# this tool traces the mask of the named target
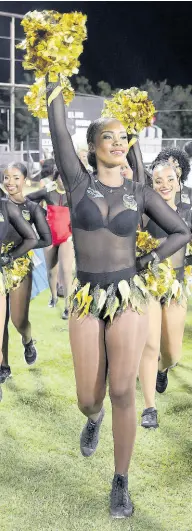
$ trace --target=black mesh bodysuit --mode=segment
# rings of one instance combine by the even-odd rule
[[[10,231],[16,232],[18,236],[18,242],[15,246],[11,253],[12,257],[16,259],[35,247],[37,243],[37,239],[33,231],[31,226],[25,221],[16,205],[10,201],[6,198],[0,198],[0,252],[1,250],[2,244],[6,239]]]
[[[168,207],[160,196],[147,186],[142,184],[125,180],[122,186],[115,188],[111,188],[104,185],[95,176],[88,173],[76,154],[74,147],[66,126],[63,97],[61,93],[51,104],[48,109],[50,128],[54,150],[56,163],[66,191],[71,214],[72,228],[78,278],[82,284],[90,282],[93,286],[97,284],[104,287],[112,283],[116,285],[122,279],[127,280],[136,273],[136,232],[140,217],[144,212],[164,229],[170,235],[159,248],[158,253],[161,260],[175,252],[189,241],[190,237],[187,227],[177,214]],[[141,258],[141,266],[144,267],[152,258],[151,254]]]
[[[20,203],[16,203],[10,202],[14,207],[30,225],[34,225],[38,235],[39,235],[39,239],[36,242],[35,248],[42,248],[51,245],[51,234],[42,209],[39,205],[33,202],[26,198],[24,202],[19,204]],[[14,246],[19,244],[21,242],[21,238],[14,226],[10,226],[6,236],[3,240],[5,244],[13,242]]]
[[[61,194],[59,193],[55,190],[48,191],[46,187],[46,186],[35,192],[28,194],[26,197],[32,201],[36,201],[38,203],[42,202],[40,201],[45,201],[47,205],[64,206],[68,206],[67,203],[67,197],[65,193]]]
[[[171,256],[172,264],[177,274],[178,281],[184,279],[184,269],[185,263],[191,264],[192,256],[185,258],[186,248],[185,244],[183,247]],[[147,230],[152,236],[160,241],[164,241],[165,238],[167,238],[167,232],[158,226],[154,221],[150,219],[145,215],[143,215],[143,230]],[[191,208],[186,208],[181,202],[177,207],[177,212],[181,218],[187,225],[190,231],[192,231],[192,212]]]

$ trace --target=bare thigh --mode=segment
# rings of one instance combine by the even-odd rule
[[[20,285],[16,290],[10,290],[10,312],[12,321],[15,327],[21,331],[28,323],[29,308],[31,295],[32,283],[32,272],[30,272],[23,280]]]
[[[72,280],[72,270],[73,266],[74,256],[73,242],[70,240],[61,244],[60,244],[58,252],[59,264],[59,277],[64,288],[64,295],[65,297],[69,296],[70,292],[71,292]]]
[[[161,334],[162,318],[162,308],[160,302],[155,300],[156,299],[151,299],[149,304],[148,311],[148,320],[149,318],[148,327],[148,332],[145,346],[143,351],[142,358],[152,358],[159,355],[160,349]]]
[[[6,312],[6,296],[0,294],[0,364],[2,361],[2,348],[4,329]]]
[[[53,269],[58,265],[58,247],[52,245],[44,249],[44,253],[46,264],[46,265],[48,272]]]
[[[169,361],[169,365],[176,363],[180,357],[182,349],[182,345],[184,332],[187,308],[187,303],[184,303],[184,305],[178,304],[171,300],[170,306],[163,306],[162,317],[162,322],[161,345],[161,353],[162,361],[165,357]]]
[[[148,331],[148,311],[145,313],[140,315],[128,308],[121,316],[115,318],[112,325],[107,326],[105,334],[106,345],[108,364],[109,386],[110,394],[111,398],[121,399],[124,397],[126,406],[127,400],[129,400],[129,391],[130,389],[134,390],[140,361],[146,340]]]

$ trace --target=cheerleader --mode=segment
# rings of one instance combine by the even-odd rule
[[[25,221],[16,205],[15,205],[7,199],[4,193],[0,189],[0,252],[2,253],[2,247],[4,239],[10,230],[15,230],[20,238],[20,242],[11,250],[7,254],[1,254],[0,257],[0,364],[2,364],[3,357],[2,352],[2,347],[6,310],[6,292],[9,288],[9,285],[6,281],[5,269],[10,268],[15,260],[35,247],[37,243],[37,239],[30,225]],[[4,375],[2,370],[0,370],[0,384],[5,381]]]
[[[180,159],[182,153],[184,153],[184,157],[183,160],[187,160],[189,164],[189,168],[186,180],[184,182],[181,178],[180,180],[177,192],[176,194],[175,203],[177,205],[180,203],[182,203],[184,207],[190,208],[192,205],[192,191],[191,187],[188,186],[188,179],[190,172],[190,148],[189,150],[188,145],[189,143],[189,148],[192,143],[188,142],[185,147],[183,152],[182,151],[176,148],[172,148],[164,149],[160,152],[156,159],[156,161],[164,160],[165,161],[169,159],[167,158],[173,157],[175,160],[179,156]]]
[[[24,356],[27,364],[32,365],[35,361],[37,356],[37,352],[32,339],[31,332],[31,325],[29,321],[29,307],[31,295],[32,283],[32,258],[27,254],[23,253],[19,261],[4,272],[5,277],[5,281],[9,283],[9,294],[7,298],[7,312],[3,342],[3,361],[0,372],[0,377],[4,379],[11,376],[11,370],[8,361],[8,332],[9,308],[13,324],[21,335],[24,348]],[[12,204],[15,208],[29,224],[34,226],[39,237],[34,248],[41,248],[50,245],[51,241],[51,234],[43,212],[40,206],[25,198],[23,194],[23,190],[27,174],[27,168],[21,163],[16,162],[9,165],[4,172],[4,187]],[[10,226],[3,240],[3,251],[6,257],[21,241],[21,235],[16,231],[14,226]]]
[[[140,363],[139,375],[145,401],[145,408],[142,415],[141,425],[145,428],[158,428],[157,413],[155,405],[155,390],[162,394],[166,389],[168,384],[168,370],[177,363],[181,355],[182,345],[187,307],[187,296],[189,292],[185,275],[185,260],[186,246],[184,245],[177,253],[173,254],[171,259],[174,270],[175,279],[172,296],[169,292],[160,300],[152,299],[149,305],[149,330],[147,340]],[[176,206],[176,195],[178,191],[183,185],[187,177],[190,168],[188,159],[185,153],[175,149],[166,150],[161,152],[153,164],[152,182],[154,190],[163,198],[165,203],[183,219],[191,231],[192,227],[192,213],[191,208],[181,203]],[[155,222],[144,215],[143,218],[143,230],[148,231],[151,236],[161,242],[166,238],[169,233],[166,229],[162,230]],[[190,263],[191,257],[189,257],[186,262]],[[158,363],[159,354],[160,352],[160,358]]]
[[[55,168],[53,159],[45,160],[41,173],[41,190],[27,195],[30,200],[39,202],[44,201],[47,206],[47,219],[52,235],[52,245],[44,250],[48,276],[49,284],[51,292],[51,299],[48,306],[52,308],[56,306],[58,300],[57,295],[58,264],[59,266],[59,278],[62,279],[63,291],[65,302],[65,306],[62,318],[68,320],[68,314],[69,296],[71,292],[72,280],[72,271],[74,256],[69,209],[67,203],[67,198],[58,172]]]
[[[71,298],[70,339],[74,364],[79,408],[88,419],[81,434],[80,446],[83,457],[89,457],[94,453],[98,444],[100,427],[104,416],[103,402],[106,392],[106,377],[109,373],[109,389],[112,406],[115,465],[115,473],[112,485],[110,509],[113,518],[125,518],[132,514],[133,506],[128,493],[128,478],[127,473],[133,449],[136,428],[135,399],[136,378],[141,354],[146,340],[148,317],[144,308],[148,291],[137,290],[136,264],[139,272],[150,261],[160,261],[177,250],[188,242],[190,237],[187,227],[153,190],[122,177],[120,171],[128,150],[127,133],[123,125],[114,118],[96,120],[88,127],[87,138],[89,151],[88,160],[95,173],[91,174],[85,169],[76,154],[66,126],[65,108],[61,92],[48,107],[49,121],[56,163],[66,190],[71,213],[77,269],[77,277]],[[146,213],[164,229],[169,225],[169,236],[157,250],[157,254],[151,253],[136,261],[135,246],[137,226],[142,212]],[[48,98],[57,85],[49,83],[48,88]],[[140,314],[140,305],[144,311]]]

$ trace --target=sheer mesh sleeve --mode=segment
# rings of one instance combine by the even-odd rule
[[[140,146],[138,140],[130,149],[127,156],[127,160],[133,171],[133,180],[139,182],[143,184],[145,183],[145,178],[144,167]],[[127,138],[130,140],[131,136]]]
[[[29,194],[28,193],[26,197],[32,201],[39,203],[44,200],[45,202],[47,199],[47,192],[46,187],[44,187],[35,192]]]
[[[168,206],[164,200],[154,190],[147,186],[143,186],[144,200],[144,213],[158,225],[162,229],[169,235],[164,242],[155,250],[161,261],[168,257],[173,255],[177,251],[188,243],[192,237],[188,227],[176,212]],[[140,262],[141,268],[144,268],[148,262],[152,260],[152,255],[150,253],[140,258]]]
[[[52,241],[51,233],[47,222],[44,215],[43,210],[39,205],[35,205],[35,207],[33,213],[33,222],[38,234],[39,238],[37,243],[34,248],[43,248],[48,246],[51,245]]]
[[[49,107],[48,105],[48,112],[49,124],[57,168],[61,177],[65,188],[67,192],[72,192],[81,181],[86,180],[88,181],[89,175],[85,168],[79,159],[76,153],[69,133],[67,129],[64,102],[62,93],[60,93],[53,101]],[[51,87],[47,86],[47,94],[48,98],[54,87],[51,83]]]
[[[6,197],[6,195],[2,189],[1,187],[0,189],[0,198]]]
[[[23,255],[35,247],[37,243],[37,239],[33,230],[29,223],[25,221],[17,206],[7,200],[6,206],[7,206],[8,221],[14,228],[22,239],[22,243],[15,247],[11,254],[14,259],[16,259]]]

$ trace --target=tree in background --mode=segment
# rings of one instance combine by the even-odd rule
[[[192,86],[188,85],[186,88],[179,86],[172,87],[168,85],[166,80],[156,83],[150,80],[146,80],[145,84],[141,86],[141,89],[148,91],[149,96],[154,102],[156,109],[164,112],[158,112],[156,116],[156,124],[163,129],[163,136],[168,138],[175,137],[191,137],[192,125]],[[185,112],[185,108],[191,110],[191,112]]]
[[[181,137],[190,138],[192,129],[192,88],[191,84],[186,87],[179,86],[171,87],[166,80],[159,82],[154,82],[151,80],[147,80],[140,88],[143,90],[147,90],[150,98],[154,101],[155,106],[158,111],[164,111],[156,113],[156,125],[162,128],[164,137],[172,138]],[[95,92],[86,77],[82,76],[74,76],[74,87],[77,92],[89,94],[95,94],[107,98],[120,89],[113,89],[109,83],[104,81],[98,81]],[[185,112],[185,109],[191,110],[191,112]]]
[[[73,79],[73,86],[76,92],[88,94],[94,94],[91,84],[90,84],[88,79],[84,76],[74,76]]]
[[[179,86],[171,87],[166,80],[159,82],[154,82],[148,79],[140,88],[147,91],[150,97],[154,102],[155,106],[158,111],[156,117],[156,125],[162,128],[164,137],[171,138],[178,137],[190,138],[192,130],[192,84],[185,87]],[[23,100],[26,89],[18,89],[15,93],[15,105],[16,109],[15,116],[15,134],[17,142],[25,141],[28,135],[30,139],[38,138],[39,121],[28,112],[27,108]],[[95,91],[92,87],[88,79],[84,76],[73,76],[73,86],[76,92],[87,94],[95,94],[105,98],[109,97],[120,89],[113,89],[109,83],[102,80],[98,82]],[[8,139],[6,113],[0,113],[0,143],[6,143]],[[9,91],[2,89],[0,93],[0,109],[8,109],[10,105],[10,100]],[[29,85],[33,83],[33,74],[29,73],[24,73],[24,77],[23,82]],[[186,113],[186,109],[191,111]]]
[[[103,81],[99,81],[97,84],[97,93],[99,96],[106,97],[110,97],[113,91],[110,84],[107,82]]]

